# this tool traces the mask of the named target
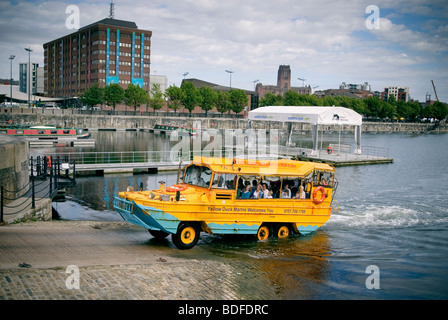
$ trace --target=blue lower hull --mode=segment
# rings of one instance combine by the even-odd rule
[[[168,233],[176,233],[180,220],[169,214],[165,213],[161,210],[136,204],[135,202],[116,197],[114,201],[114,207],[123,219],[126,221],[150,230],[161,231]]]

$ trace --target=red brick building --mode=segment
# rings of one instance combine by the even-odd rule
[[[119,83],[125,90],[129,83],[137,84],[149,91],[150,83],[149,79],[150,73],[150,52],[152,31],[140,30],[134,22],[107,18],[86,26],[71,34],[57,39],[44,44],[44,79],[45,95],[51,97],[74,97],[97,82],[100,87],[113,83]]]

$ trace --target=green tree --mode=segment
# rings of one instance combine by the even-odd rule
[[[127,106],[131,106],[134,108],[134,112],[136,112],[137,107],[141,106],[140,105],[148,102],[149,95],[148,94],[145,90],[138,85],[133,85],[135,84],[130,83],[125,91],[125,103]]]
[[[104,89],[103,93],[104,95],[104,101],[107,105],[111,105],[113,108],[114,113],[115,111],[116,105],[120,103],[124,100],[125,96],[124,93],[124,89],[118,84],[114,83],[114,84],[107,85]]]
[[[182,105],[183,96],[185,95],[185,92],[180,88],[174,85],[173,85],[166,89],[165,94],[166,99],[167,97],[168,103],[168,107],[176,112]]]
[[[98,83],[96,83],[84,91],[80,96],[82,103],[87,105],[91,108],[96,105],[99,104],[103,103],[103,91],[104,90],[99,87]]]
[[[446,105],[440,102],[436,102],[432,105],[430,105],[425,108],[426,110],[425,114],[427,118],[433,118],[438,120],[442,120],[446,118],[448,114],[448,110]]]
[[[366,116],[375,117],[380,117],[381,112],[382,108],[382,102],[379,98],[375,96],[372,96],[365,99],[364,100],[364,101],[366,105],[367,112]]]
[[[237,114],[244,110],[248,103],[248,97],[244,90],[238,89],[230,89],[229,94],[229,98],[231,109],[233,112]]]
[[[203,87],[199,88],[199,93],[201,97],[200,101],[200,105],[201,109],[205,111],[207,117],[207,115],[208,111],[213,109],[216,105],[218,99],[218,95],[216,91],[215,91],[210,87]]]
[[[283,97],[280,95],[275,95],[275,94],[271,92],[267,92],[260,100],[260,107],[267,106],[279,106],[283,105]]]
[[[217,91],[217,98],[216,105],[217,111],[221,113],[221,115],[228,111],[231,107],[230,104],[229,95],[227,92]]]
[[[413,121],[417,121],[418,118],[423,118],[422,111],[423,113],[423,111],[422,107],[418,101],[410,101],[406,103],[408,106],[409,107],[408,120]]]
[[[288,90],[285,94],[284,98],[283,99],[283,104],[286,106],[298,106],[302,105],[301,100],[302,102],[300,95],[296,92],[292,90]]]
[[[198,89],[194,86],[192,82],[186,81],[184,81],[181,86],[181,88],[184,93],[184,94],[181,101],[182,101],[183,106],[189,110],[191,117],[191,113],[198,104],[200,103],[201,97],[199,94]]]
[[[160,84],[156,83],[154,83],[151,88],[150,91],[150,95],[148,101],[148,106],[153,109],[155,115],[155,111],[161,109],[164,105],[165,101],[163,97],[163,94],[160,88]]]
[[[388,102],[384,102],[383,100],[378,116],[383,119],[388,119],[392,121],[393,121],[396,114],[396,107]]]

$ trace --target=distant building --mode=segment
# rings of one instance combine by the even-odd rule
[[[342,83],[339,88],[339,89],[358,90],[371,91],[371,86],[367,83],[369,82],[365,82],[362,84],[347,84],[344,82],[342,82]]]
[[[30,73],[32,77],[28,78],[28,73],[29,69],[28,67],[28,63],[19,63],[19,88],[20,92],[25,93],[29,93],[35,95],[40,95],[44,94],[44,68],[39,66],[39,64],[35,63],[31,63],[31,68]],[[27,78],[29,82],[27,85]]]
[[[280,95],[284,96],[284,95],[288,90],[292,90],[300,94],[311,94],[311,86],[297,87],[291,87],[291,69],[289,65],[280,65],[278,71],[277,81],[277,85],[264,85],[261,83],[257,83],[255,91],[261,99],[268,91],[276,95]]]
[[[363,99],[373,95],[372,94],[372,93],[368,91],[359,89],[329,89],[325,90],[320,90],[315,92],[314,94],[319,98],[323,98],[329,96],[343,96],[351,98],[358,98]]]
[[[151,88],[153,84],[159,84],[162,93],[166,93],[165,92],[168,87],[168,79],[166,76],[160,75],[150,75],[150,86]]]
[[[139,85],[149,92],[150,82],[150,51],[152,31],[140,30],[134,22],[107,18],[79,29],[79,30],[66,36],[53,40],[44,44],[45,93],[51,97],[71,97],[76,96],[94,84],[98,83],[100,87],[113,83],[118,83],[125,89],[131,83]]]
[[[409,87],[402,87],[394,86],[392,87],[388,87],[384,88],[384,90],[381,94],[381,99],[385,101],[387,101],[392,94],[394,96],[396,101],[401,101],[408,102],[409,100]]]

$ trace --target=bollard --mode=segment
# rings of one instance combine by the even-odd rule
[[[35,209],[35,182],[33,177],[32,182],[32,209]]]
[[[3,197],[4,193],[4,189],[2,185],[1,187],[0,194],[0,207],[1,205],[0,214],[0,223],[3,223],[4,222],[3,217],[3,213],[5,212],[3,212],[4,196]]]

